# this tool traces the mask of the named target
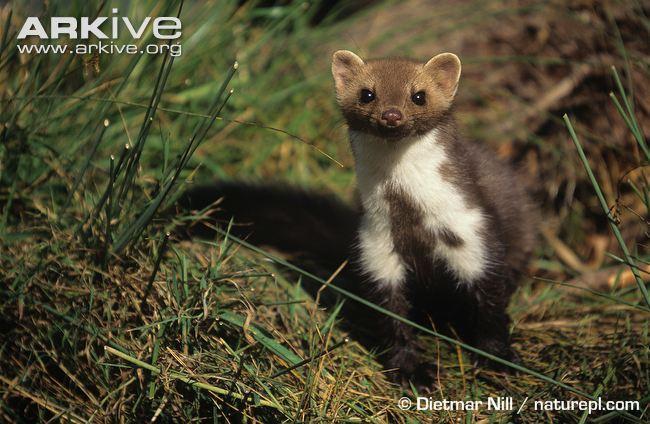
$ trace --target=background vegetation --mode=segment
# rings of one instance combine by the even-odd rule
[[[466,1],[264,2],[215,1],[211,2],[44,2],[9,2],[0,8],[0,411],[3,422],[62,419],[69,421],[224,421],[531,422],[646,422],[650,389],[648,306],[641,293],[648,276],[647,215],[649,199],[646,175],[649,104],[650,24],[648,5],[641,1]],[[511,375],[474,368],[462,348],[431,336],[431,353],[443,368],[433,399],[483,399],[489,395],[536,399],[585,399],[640,400],[642,410],[625,413],[538,412],[459,413],[400,411],[395,401],[408,392],[389,384],[374,356],[338,328],[338,308],[323,310],[301,288],[308,284],[323,284],[304,274],[286,271],[290,264],[230,238],[188,242],[165,236],[175,222],[199,219],[162,213],[186,184],[226,178],[280,180],[353,198],[354,176],[343,124],[334,102],[329,72],[330,52],[345,47],[366,56],[403,55],[425,59],[442,51],[455,51],[465,64],[456,109],[467,136],[496,149],[526,171],[545,216],[540,246],[526,282],[512,301],[513,339],[526,370]],[[138,55],[18,55],[15,36],[26,16],[107,16],[112,6],[131,19],[179,14],[183,23],[182,57]],[[567,129],[569,121],[577,134],[573,139]]]

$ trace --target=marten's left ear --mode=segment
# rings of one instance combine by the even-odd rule
[[[431,58],[424,66],[424,70],[430,74],[438,85],[445,96],[451,99],[455,96],[461,72],[461,63],[459,59],[455,54],[449,53],[442,53]]]

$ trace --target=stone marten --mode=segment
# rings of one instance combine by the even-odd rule
[[[329,195],[320,195],[292,187],[228,182],[189,189],[180,200],[184,208],[199,209],[223,197],[215,217],[226,222],[231,216],[243,225],[234,227],[235,234],[248,236],[249,241],[270,246],[326,263],[330,273],[343,260],[350,259],[347,286],[355,285],[356,292],[394,312],[424,325],[457,335],[468,344],[505,359],[515,360],[509,338],[509,319],[506,308],[531,255],[536,237],[536,210],[515,172],[486,147],[466,140],[459,135],[452,108],[461,72],[461,62],[455,54],[439,54],[425,62],[399,58],[364,60],[352,52],[342,50],[334,53],[332,63],[337,102],[348,125],[357,178],[359,207],[349,206]],[[388,317],[369,321],[385,349],[384,358],[386,367],[400,371],[394,375],[402,382],[422,380],[436,368],[422,361],[412,327]]]

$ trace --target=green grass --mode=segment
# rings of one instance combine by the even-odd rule
[[[15,35],[28,12],[19,2],[0,10],[0,277],[1,285],[0,412],[3,422],[61,419],[66,421],[223,420],[237,421],[468,422],[645,422],[650,398],[646,226],[650,195],[644,165],[649,161],[643,127],[648,118],[643,81],[647,82],[647,47],[633,35],[650,22],[636,3],[606,9],[572,8],[526,1],[514,7],[497,1],[443,4],[428,14],[403,2],[381,2],[352,14],[332,12],[316,26],[311,21],[319,6],[298,2],[270,7],[226,1],[207,4],[149,1],[120,5],[120,13],[133,19],[180,14],[183,24],[182,57],[113,55],[100,57],[18,56]],[[335,106],[329,74],[329,54],[340,47],[374,55],[404,53],[425,57],[456,47],[465,65],[458,101],[459,118],[467,134],[519,162],[532,178],[549,227],[580,259],[595,255],[592,235],[609,240],[601,261],[587,271],[576,269],[552,240],[540,244],[531,273],[511,303],[513,340],[523,365],[493,358],[519,371],[507,375],[473,367],[468,353],[479,351],[413,322],[429,343],[428,355],[442,368],[433,399],[484,399],[488,396],[514,396],[516,408],[524,400],[604,398],[641,401],[641,411],[586,414],[579,411],[517,411],[441,412],[401,411],[396,400],[413,394],[389,383],[375,357],[338,327],[340,306],[324,311],[302,287],[327,282],[296,267],[290,261],[223,233],[213,240],[179,241],[172,221],[198,220],[197,216],[168,216],[168,207],[188,183],[225,178],[280,180],[353,198],[354,178],[343,122]],[[54,2],[44,14],[87,16],[107,14],[107,5]],[[585,63],[593,68],[559,99],[537,103],[556,83]],[[613,284],[567,291],[599,269],[607,269]],[[348,302],[360,302],[385,313],[391,313],[337,287],[335,278],[325,290],[336,291]],[[569,53],[563,27],[587,28],[572,35],[580,49]],[[614,72],[594,54],[606,51],[621,74]],[[549,21],[560,39],[544,35]]]

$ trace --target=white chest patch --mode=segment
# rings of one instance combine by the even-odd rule
[[[437,243],[430,254],[431,260],[441,259],[460,282],[469,284],[485,272],[487,257],[481,233],[485,219],[480,209],[469,207],[463,195],[456,186],[443,178],[440,172],[441,165],[449,160],[442,145],[436,142],[436,129],[422,136],[394,143],[361,133],[350,131],[350,138],[354,155],[358,186],[364,210],[359,237],[362,265],[365,271],[382,286],[397,287],[405,280],[409,269],[395,249],[391,231],[390,207],[386,197],[386,189],[389,184],[398,186],[414,200],[424,213],[424,226],[433,233],[449,229],[463,242],[456,246],[449,246],[444,243]]]

